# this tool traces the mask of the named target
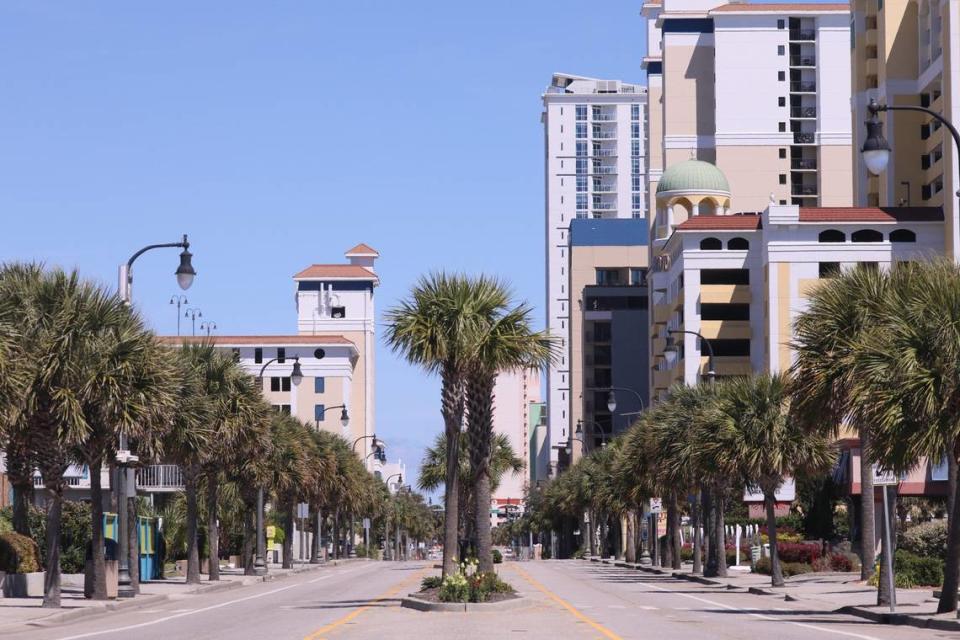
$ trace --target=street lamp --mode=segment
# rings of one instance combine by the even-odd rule
[[[181,329],[180,328],[181,324],[180,311],[182,305],[188,304],[188,300],[186,296],[182,294],[174,294],[170,300],[170,305],[176,304],[177,312],[176,311],[177,319],[177,335],[179,338]]]
[[[635,395],[639,403],[640,411],[643,411],[645,407],[642,396],[636,390],[624,387],[608,387],[607,407],[611,414],[615,413],[617,407],[617,403],[615,391],[623,391],[631,393]]]
[[[196,318],[202,318],[202,311],[198,308],[195,307],[191,308],[187,308],[184,314],[184,317],[190,317],[192,324],[192,335],[196,337]]]
[[[594,434],[599,433],[601,440],[601,447],[606,446],[608,435],[604,430],[602,425],[594,421],[587,421],[592,425]],[[575,431],[575,434],[582,437],[584,432],[583,427],[583,420],[578,419]],[[582,444],[583,440],[581,440]]]
[[[200,327],[201,331],[205,331],[208,338],[212,331],[217,329],[217,325],[215,321],[206,320],[201,323]]]
[[[568,440],[566,447],[566,452],[568,456],[572,456],[572,441],[579,441],[581,444],[581,449],[585,448],[584,441],[579,437],[573,437],[571,436]]]
[[[126,433],[121,431],[116,457],[118,469],[115,492],[117,497],[119,526],[118,531],[119,542],[118,549],[119,556],[118,565],[118,597],[131,597],[135,595],[130,574],[130,555],[128,535],[128,499],[126,495],[129,486],[135,487],[135,477],[127,477],[130,470],[128,465],[137,461],[138,457],[130,452]],[[196,273],[192,265],[192,255],[189,251],[188,237],[184,233],[182,242],[156,244],[148,245],[133,254],[126,263],[118,268],[118,293],[124,303],[129,305],[132,300],[132,267],[137,258],[149,250],[161,248],[182,248],[180,263],[175,272],[179,286],[185,291],[191,286]]]
[[[711,342],[699,333],[694,331],[668,329],[664,351],[664,356],[669,364],[673,364],[677,359],[679,349],[675,343],[673,336],[675,334],[690,334],[698,337],[705,346],[708,355],[708,359],[706,376],[711,384],[715,382],[716,374],[714,364],[714,354]]]

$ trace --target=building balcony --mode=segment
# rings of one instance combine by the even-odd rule
[[[816,81],[812,80],[808,80],[806,81],[795,81],[790,83],[790,89],[791,93],[816,93]]]
[[[592,170],[592,174],[605,175],[614,175],[617,173],[616,166],[610,166],[602,165],[600,166],[594,166]]]
[[[816,138],[816,133],[800,132],[794,132],[793,136],[795,144],[815,144]]]
[[[151,465],[137,470],[136,477],[137,489],[148,492],[171,492],[180,491],[184,489],[183,474],[177,465],[165,464]]]
[[[753,374],[753,370],[749,356],[719,356],[714,358],[714,362],[715,372],[717,376],[743,376]],[[702,355],[700,361],[700,371],[701,375],[706,375],[708,368],[708,356]]]
[[[616,157],[617,153],[616,149],[599,149],[592,153],[593,157]]]
[[[745,284],[737,285],[721,285],[701,285],[700,295],[701,303],[740,304],[749,304],[752,300],[750,285]]]
[[[818,193],[817,185],[795,185],[797,184],[791,186],[791,195],[796,196],[806,196],[815,197]]]
[[[735,320],[707,320],[701,322],[701,327],[700,332],[706,339],[751,339],[751,329],[749,321]]]
[[[868,27],[865,32],[865,37],[864,41],[866,46],[877,46],[878,42],[878,31],[876,27],[876,18],[874,18],[873,24],[873,28],[869,28],[869,22]]]
[[[616,116],[612,114],[593,114],[592,120],[596,122],[610,122],[616,120]]]
[[[791,107],[790,114],[792,119],[815,119],[817,115],[817,110],[815,106],[802,106],[798,107]]]
[[[813,170],[817,170],[817,160],[814,158],[795,158],[791,160],[791,169],[799,171]]]
[[[593,202],[591,208],[592,210],[599,211],[615,211],[617,208],[616,203],[612,202]]]
[[[789,32],[789,41],[814,41],[816,38],[816,29],[791,29]]]
[[[663,371],[655,370],[653,372],[653,386],[657,389],[669,389],[675,380],[675,376],[679,369],[672,369]]]
[[[617,138],[616,132],[610,131],[602,131],[594,134],[592,137],[593,140],[613,140]]]
[[[865,65],[866,75],[878,75],[878,60],[875,58],[868,58]]]
[[[654,324],[666,324],[671,316],[672,310],[671,305],[667,304],[659,304],[654,306]]]
[[[797,67],[812,67],[816,66],[816,57],[811,54],[809,55],[798,55],[790,56],[790,66]]]

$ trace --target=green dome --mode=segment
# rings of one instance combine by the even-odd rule
[[[691,159],[672,165],[664,171],[657,187],[657,193],[676,191],[705,192],[714,192],[719,191],[729,194],[730,190],[726,177],[713,163]]]

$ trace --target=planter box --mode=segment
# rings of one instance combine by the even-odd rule
[[[10,598],[41,597],[44,595],[44,572],[34,572],[23,574],[6,574],[3,581],[3,597]]]

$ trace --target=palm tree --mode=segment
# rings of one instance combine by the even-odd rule
[[[860,471],[861,496],[860,523],[861,580],[872,577],[876,553],[875,544],[873,466],[875,459],[873,450],[871,422],[867,414],[870,403],[859,402],[856,394],[858,345],[867,333],[877,326],[883,301],[887,297],[888,279],[884,272],[860,265],[838,277],[825,280],[810,294],[807,309],[796,317],[792,346],[797,356],[791,372],[794,383],[792,408],[797,418],[810,431],[820,431],[837,437],[845,423],[859,432],[861,458]]]
[[[547,333],[534,331],[531,326],[532,309],[526,302],[509,309],[496,309],[476,333],[471,362],[467,375],[468,431],[469,435],[471,471],[475,503],[474,513],[479,569],[483,573],[494,571],[490,519],[488,515],[491,498],[490,464],[492,451],[493,429],[494,384],[498,373],[544,367],[552,361],[555,351],[555,342]],[[493,283],[503,290],[499,297],[509,299],[509,290],[497,283]]]
[[[775,510],[776,492],[788,477],[822,472],[829,469],[835,459],[835,452],[829,439],[820,434],[811,434],[802,429],[790,414],[789,378],[785,373],[757,375],[734,379],[723,384],[720,394],[720,410],[725,418],[709,446],[725,449],[734,460],[744,485],[758,487],[763,494],[770,545],[772,587],[783,586],[784,581],[778,555]]]
[[[386,340],[393,350],[431,374],[439,374],[441,381],[441,411],[447,443],[443,570],[443,576],[456,571],[456,552],[458,544],[458,497],[459,469],[458,458],[460,433],[463,426],[465,377],[473,356],[473,337],[495,312],[507,304],[503,291],[496,281],[486,278],[470,279],[463,276],[439,273],[420,278],[408,297],[387,312]]]

